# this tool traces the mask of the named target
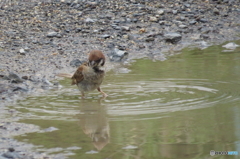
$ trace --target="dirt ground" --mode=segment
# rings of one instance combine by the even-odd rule
[[[47,91],[51,88],[58,87],[58,82],[55,76],[58,73],[73,73],[78,65],[87,58],[87,54],[90,50],[97,49],[101,50],[105,53],[107,60],[106,70],[110,70],[121,64],[131,63],[131,60],[138,58],[147,57],[154,60],[167,60],[168,57],[180,52],[182,48],[190,46],[198,47],[202,49],[214,44],[219,44],[228,41],[240,39],[240,0],[234,0],[123,0],[51,0],[39,1],[33,0],[4,0],[0,2],[0,98],[0,133],[2,136],[0,139],[0,159],[13,158],[65,158],[60,155],[47,156],[31,150],[32,146],[24,143],[20,143],[11,138],[14,136],[30,132],[35,132],[39,130],[37,126],[20,123],[14,118],[8,119],[4,118],[5,114],[13,113],[6,106],[25,98],[30,94]]]

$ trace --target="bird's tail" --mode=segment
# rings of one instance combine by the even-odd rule
[[[56,76],[63,77],[65,77],[71,79],[73,75],[65,73],[58,73],[60,74],[56,74]]]

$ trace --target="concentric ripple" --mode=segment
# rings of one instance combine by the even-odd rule
[[[232,102],[240,99],[240,97],[237,93],[234,95],[218,88],[228,87],[232,83],[222,82],[217,82],[211,83],[210,81],[203,79],[152,79],[148,81],[140,81],[124,82],[113,85],[109,85],[108,87],[113,93],[115,97],[106,100],[108,107],[108,113],[114,116],[135,115],[151,114],[168,113],[166,112],[181,111],[209,107],[221,102]]]
[[[125,82],[125,81],[113,83],[104,86],[103,88],[110,96],[102,100],[98,92],[90,93],[85,100],[79,98],[79,91],[75,87],[65,86],[60,90],[56,90],[51,92],[46,96],[31,97],[26,100],[21,102],[16,108],[20,111],[25,112],[24,116],[28,118],[40,119],[69,120],[77,120],[73,117],[82,113],[79,107],[83,106],[94,105],[104,106],[108,114],[112,120],[121,120],[117,117],[126,116],[134,116],[135,120],[137,115],[147,115],[136,118],[140,120],[148,119],[149,115],[153,118],[157,118],[164,117],[160,114],[177,111],[184,111],[188,110],[214,106],[218,103],[228,102],[233,102],[240,99],[240,95],[237,93],[233,93],[233,89],[231,89],[231,93],[225,88],[234,88],[234,84],[226,82],[214,82],[204,79],[154,79],[154,78],[147,81],[138,80]]]

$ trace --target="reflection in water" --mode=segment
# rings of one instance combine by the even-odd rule
[[[59,91],[54,90],[47,95],[30,97],[26,100],[21,101],[11,109],[17,109],[20,113],[16,115],[23,119],[21,122],[34,124],[39,126],[43,129],[54,127],[59,130],[43,133],[32,133],[16,137],[18,141],[26,141],[35,145],[42,145],[42,152],[49,153],[49,149],[56,149],[60,151],[55,153],[71,154],[71,159],[104,159],[108,158],[121,159],[143,158],[150,159],[160,159],[165,158],[174,159],[179,158],[190,159],[194,158],[199,159],[212,157],[209,154],[210,150],[221,151],[238,151],[240,154],[240,128],[239,124],[240,104],[240,95],[239,90],[240,80],[240,49],[229,53],[221,52],[221,47],[213,46],[204,50],[195,49],[191,50],[185,50],[185,53],[174,56],[163,62],[154,62],[144,59],[139,60],[128,68],[132,71],[126,74],[116,73],[108,73],[104,82],[104,89],[109,95],[106,99],[99,101],[98,92],[91,92],[88,98],[83,100],[79,100],[79,91],[71,86],[65,81],[61,81],[63,88]],[[217,158],[239,158],[239,156],[214,156]]]
[[[109,124],[108,120],[106,116],[107,115],[106,110],[107,109],[103,106],[101,106],[100,101],[98,102],[91,102],[84,100],[81,101],[81,102],[79,118],[80,120],[79,122],[81,127],[82,127],[83,132],[91,138],[94,146],[99,151],[109,143],[109,135],[110,137],[109,128]]]

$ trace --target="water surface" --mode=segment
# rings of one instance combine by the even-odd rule
[[[209,154],[210,150],[221,151],[240,151],[240,49],[238,48],[234,51],[226,51],[220,46],[212,46],[204,50],[196,49],[185,49],[181,54],[171,57],[167,60],[154,62],[148,59],[142,59],[138,60],[128,67],[129,73],[117,73],[113,71],[108,73],[104,82],[102,88],[110,97],[103,99],[97,91],[88,94],[87,98],[83,100],[79,98],[80,93],[68,80],[60,81],[63,86],[60,90],[53,90],[43,95],[30,97],[25,100],[19,102],[14,108],[21,112],[19,115],[22,119],[21,122],[34,124],[39,126],[43,129],[53,127],[58,129],[50,132],[29,133],[15,138],[22,141],[36,145],[36,150],[47,153],[63,153],[70,158],[80,159],[153,159],[168,158],[172,159],[179,158],[189,159],[196,158],[212,158]],[[220,158],[237,158],[240,156],[217,156]]]

